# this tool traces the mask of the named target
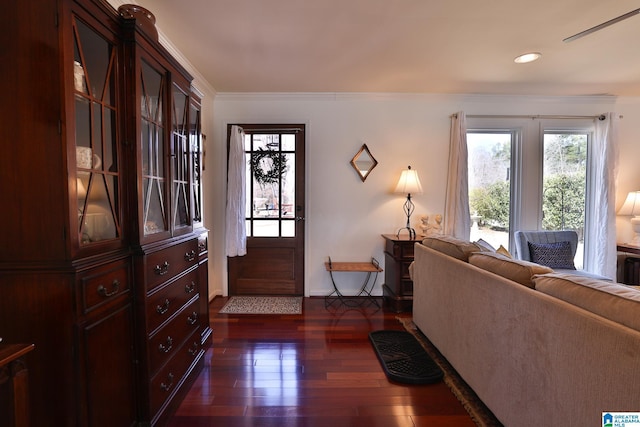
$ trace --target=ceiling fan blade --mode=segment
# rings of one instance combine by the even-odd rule
[[[600,30],[621,21],[640,13],[640,8],[629,12],[605,22],[583,31],[567,38],[563,39],[563,42],[570,42]]]

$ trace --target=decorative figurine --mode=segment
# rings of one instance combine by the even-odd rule
[[[442,224],[443,216],[440,214],[435,214],[434,219],[435,223],[429,224],[429,215],[422,215],[420,219],[420,227],[422,230],[422,235],[427,236],[437,234],[442,234],[443,230]]]
[[[429,218],[429,216],[427,215],[422,215],[420,218],[420,227],[422,231],[421,235],[426,236],[428,233],[428,229],[429,231],[430,225],[428,224]]]

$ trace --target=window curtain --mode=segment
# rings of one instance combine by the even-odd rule
[[[617,123],[618,119],[614,113],[606,113],[596,120],[594,140],[591,147],[592,153],[590,157],[591,164],[590,171],[591,176],[589,213],[585,231],[585,235],[589,236],[585,249],[585,269],[592,272],[616,280],[616,237],[615,214],[615,182],[617,171],[618,158],[617,145]]]
[[[468,157],[466,137],[466,121],[464,112],[459,112],[452,116],[451,124],[449,160],[445,206],[444,233],[461,239],[468,240],[470,236],[470,213],[468,193]]]
[[[246,255],[246,231],[245,218],[246,196],[246,175],[247,163],[244,148],[244,130],[234,124],[231,129],[228,164],[226,214],[226,255],[230,257],[241,256]]]

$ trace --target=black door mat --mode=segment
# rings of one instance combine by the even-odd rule
[[[410,332],[394,330],[381,330],[368,333],[369,337],[386,374],[389,379],[397,382],[413,384],[429,384],[441,381],[444,374],[438,365],[431,359],[422,346]]]

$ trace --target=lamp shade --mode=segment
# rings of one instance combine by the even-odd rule
[[[422,194],[423,190],[420,182],[418,174],[416,170],[411,169],[411,166],[408,166],[408,169],[402,171],[401,175],[395,190],[395,193],[410,194]]]
[[[624,203],[617,213],[618,215],[625,216],[636,216],[640,215],[640,191],[631,191],[628,195]]]

